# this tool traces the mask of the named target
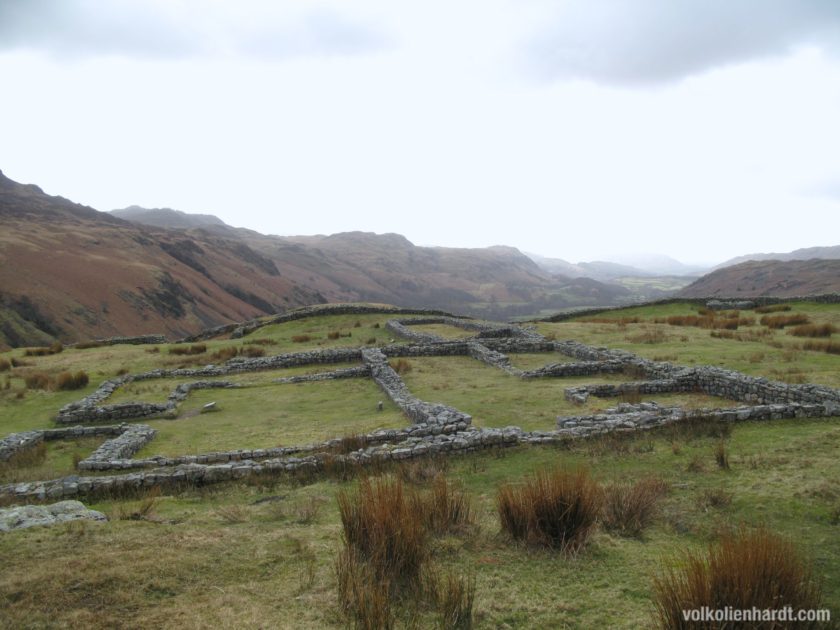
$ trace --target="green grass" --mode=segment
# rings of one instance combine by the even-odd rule
[[[370,315],[343,315],[311,317],[284,323],[266,326],[255,331],[242,339],[270,339],[277,344],[265,347],[270,354],[305,351],[325,347],[353,347],[367,345],[368,339],[375,338],[375,343],[369,345],[381,345],[401,341],[385,328],[385,322],[399,315],[374,314]],[[308,334],[312,339],[306,342],[294,342],[291,338]],[[329,339],[328,335],[335,332],[345,335],[350,332],[350,337],[341,336],[337,339]],[[358,321],[360,327],[355,326]]]
[[[577,359],[555,352],[547,352],[545,353],[512,353],[508,354],[511,365],[520,369],[528,371],[538,369],[550,364],[561,363],[569,363],[578,361]]]
[[[525,430],[552,430],[556,428],[556,417],[560,415],[582,415],[615,406],[619,400],[592,398],[582,406],[565,401],[563,390],[567,387],[587,384],[616,383],[632,380],[621,375],[594,377],[520,379],[467,357],[425,357],[408,359],[413,369],[402,376],[412,393],[423,400],[448,404],[473,416],[473,423],[477,426],[493,427],[518,426]],[[733,406],[734,402],[699,394],[670,394],[654,396],[643,396],[642,400],[655,400],[665,405],[680,405],[716,407]]]
[[[343,379],[333,381],[290,384],[275,384],[232,389],[200,390],[193,392],[181,406],[178,420],[143,420],[158,431],[157,436],[136,457],[146,457],[159,454],[169,456],[228,450],[300,445],[356,433],[365,433],[380,428],[400,428],[409,423],[370,379]],[[215,401],[219,410],[209,413],[199,413],[203,405]],[[375,410],[380,399],[385,404],[382,412]]]
[[[437,335],[446,339],[455,340],[464,339],[475,336],[478,332],[463,329],[447,324],[424,324],[420,325],[410,325],[410,330],[424,333]]]
[[[574,339],[588,344],[625,349],[650,359],[666,360],[685,365],[714,365],[786,382],[809,382],[840,387],[840,356],[801,350],[803,340],[787,335],[783,330],[754,341],[713,338],[708,329],[652,323],[652,319],[678,315],[697,314],[697,307],[686,303],[657,306],[636,307],[608,312],[598,316],[616,320],[616,323],[590,323],[579,321],[537,324],[537,330],[543,334],[554,334],[559,339]],[[814,323],[840,323],[840,306],[809,303],[794,303],[793,313],[807,314]],[[736,333],[748,334],[767,329],[759,324],[740,328]],[[622,324],[617,321],[624,317],[638,317],[644,320],[638,323]],[[654,343],[646,343],[652,332],[661,339]],[[752,311],[744,310],[741,315],[753,315]],[[835,340],[840,339],[840,335],[833,335]]]
[[[0,462],[0,484],[13,483],[35,480],[52,479],[77,474],[74,463],[74,458],[81,460],[89,455],[108,438],[100,437],[91,437],[72,440],[50,441],[45,443],[45,453],[43,458],[27,458],[25,465]]]
[[[715,439],[702,437],[686,439],[676,454],[668,434],[637,435],[618,441],[582,444],[569,449],[542,447],[483,453],[448,461],[448,476],[461,480],[475,503],[479,527],[464,534],[435,539],[432,559],[444,569],[475,572],[477,584],[475,608],[477,627],[637,628],[650,626],[651,576],[679,551],[701,548],[724,527],[764,525],[792,538],[813,563],[824,588],[825,604],[836,613],[840,604],[840,527],[830,521],[840,496],[840,428],[834,420],[751,423],[736,426],[728,444],[733,465],[729,472],[716,469],[712,454]],[[344,627],[337,608],[333,561],[341,542],[335,495],[354,483],[323,480],[302,486],[279,480],[255,481],[166,494],[158,501],[153,522],[113,520],[107,525],[70,524],[48,529],[21,530],[0,537],[4,569],[0,577],[0,604],[7,626],[70,625],[100,628],[118,626],[129,613],[134,627],[224,625],[300,628]],[[545,466],[572,466],[586,464],[601,482],[658,474],[673,485],[658,517],[642,538],[624,538],[599,531],[584,551],[574,558],[512,544],[500,535],[494,505],[495,488]],[[717,487],[733,494],[732,504],[721,509],[702,507],[703,492]],[[116,517],[121,509],[134,510],[138,501],[102,501],[91,506]],[[311,522],[301,523],[301,509],[312,504],[321,505]],[[696,455],[706,462],[706,472],[688,472],[687,463]],[[282,497],[256,506],[258,498]],[[432,619],[421,615],[421,627],[428,627]],[[55,566],[72,567],[72,571],[55,571]]]
[[[450,478],[459,480],[474,500],[478,526],[462,533],[434,539],[432,559],[441,569],[476,575],[476,628],[634,628],[651,626],[651,577],[682,550],[702,548],[726,528],[763,525],[794,540],[813,565],[835,619],[840,611],[840,424],[836,418],[736,424],[725,442],[731,469],[718,469],[713,451],[719,439],[674,428],[632,435],[614,435],[560,447],[525,447],[477,453],[443,462]],[[279,477],[164,492],[148,521],[120,520],[119,515],[138,510],[138,500],[99,500],[91,505],[113,517],[107,525],[79,523],[0,534],[0,627],[222,627],[341,628],[333,568],[341,533],[335,496],[355,483],[321,478],[293,480]],[[226,376],[250,386],[241,389],[196,391],[180,408],[180,419],[148,421],[161,432],[138,456],[297,444],[385,426],[404,426],[408,423],[369,379],[278,385],[269,381],[287,375],[351,366],[346,364]],[[572,558],[511,543],[500,534],[494,501],[497,487],[546,466],[586,466],[601,483],[660,475],[672,488],[652,526],[639,538],[625,538],[599,530],[584,552]],[[762,342],[710,338],[708,330],[649,323],[620,325],[574,322],[538,325],[541,332],[592,344],[628,349],[643,356],[690,365],[713,364],[765,376],[840,385],[840,357],[796,349],[800,341],[780,331]],[[557,415],[578,414],[614,405],[617,400],[592,398],[586,406],[569,405],[562,396],[565,386],[630,380],[623,376],[522,381],[467,357],[409,358],[413,369],[403,376],[411,391],[423,400],[445,402],[474,415],[477,425],[552,429]],[[140,346],[114,346],[28,359],[33,366],[13,369],[9,390],[0,388],[0,434],[50,426],[58,408],[90,392],[122,368],[134,372],[206,361],[206,357],[175,357]],[[268,354],[339,345],[363,345],[368,336],[384,344],[391,336],[381,327],[389,316],[344,316],[304,320],[260,330],[242,340],[207,341],[208,353],[253,338],[272,338],[278,343],[264,346]],[[72,473],[73,459],[88,455],[103,439],[48,443],[43,460],[0,471],[0,481],[53,477]],[[77,392],[29,392],[17,399],[28,369],[49,371],[86,369],[91,385]],[[693,305],[631,308],[608,316],[652,318],[696,313]],[[816,323],[840,323],[840,305],[795,304]],[[719,407],[731,403],[702,396],[652,396],[660,403]],[[512,364],[530,370],[563,358],[550,353],[513,355]],[[137,383],[155,396],[168,395],[176,381]],[[710,491],[731,495],[731,503],[715,508],[703,499]],[[308,345],[290,342],[299,333],[320,336]],[[220,411],[198,415],[202,403],[217,401]],[[416,628],[433,625],[428,612],[421,611]],[[353,336],[330,340],[325,336],[336,329]],[[385,400],[385,411],[376,412],[377,401]],[[21,349],[0,356],[22,356]]]
[[[270,385],[277,379],[295,376],[315,374],[352,367],[356,367],[362,364],[341,363],[304,366],[254,372],[237,373],[210,378],[200,377],[158,378],[131,382],[119,387],[103,404],[114,404],[124,402],[135,401],[157,403],[164,403],[178,385],[203,380],[225,381],[245,386]]]

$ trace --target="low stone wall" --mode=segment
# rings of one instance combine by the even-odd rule
[[[433,317],[389,320],[385,325],[388,330],[401,337],[417,343],[442,343],[450,340],[436,334],[411,330],[411,326],[435,324],[442,324],[476,332],[478,338],[529,338],[533,340],[542,340],[541,336],[534,332],[515,326],[486,322],[482,322],[456,317],[446,316],[444,317]]]
[[[744,300],[727,301],[715,300],[710,300],[705,303],[706,308],[713,310],[745,310],[755,308],[756,304],[752,301]]]
[[[366,365],[348,368],[343,368],[331,371],[313,374],[279,378],[272,381],[279,384],[286,383],[314,382],[347,378],[369,377],[371,373],[370,367]]]
[[[210,464],[256,460],[274,459],[309,453],[326,452],[342,447],[344,442],[344,438],[336,438],[318,443],[298,446],[268,448],[264,449],[241,449],[230,451],[211,452],[173,457],[155,456],[143,459],[115,458],[99,458],[85,463],[84,469],[101,471],[110,470],[126,470],[148,468],[170,467],[188,464]],[[356,437],[367,446],[387,443],[398,444],[408,439],[455,433],[466,429],[466,425],[462,423],[452,424],[417,424],[401,429],[382,429]]]
[[[386,346],[380,347],[379,350],[388,357],[428,357],[451,356],[466,356],[469,354],[467,341],[445,341],[440,343],[430,344],[393,344]]]
[[[44,440],[44,435],[43,431],[27,431],[10,434],[0,440],[0,462],[7,461],[17,453],[25,449],[33,447]]]
[[[435,455],[445,456],[473,452],[481,449],[516,445],[520,441],[521,431],[514,429],[495,429],[477,430],[471,430],[408,438],[400,444],[384,444],[371,446],[346,455],[333,455],[321,453],[300,457],[289,457],[265,460],[261,462],[248,459],[213,465],[185,464],[170,468],[160,468],[115,475],[87,477],[73,476],[47,481],[29,482],[0,486],[0,495],[15,500],[41,500],[88,495],[106,495],[111,492],[143,488],[185,485],[195,486],[244,478],[251,475],[269,473],[291,473],[303,470],[318,471],[343,465],[356,466]]]
[[[150,345],[166,344],[167,340],[165,336],[161,334],[152,334],[148,335],[145,335],[129,337],[114,337],[103,339],[96,339],[97,343],[104,345],[116,345],[120,344],[133,345],[141,345],[152,344]]]
[[[615,374],[624,372],[627,368],[626,362],[620,361],[616,361],[593,361],[569,363],[558,363],[550,364],[536,370],[526,371],[522,372],[521,377],[527,379],[549,377],[592,376],[600,374]]]
[[[129,458],[154,438],[156,430],[147,425],[137,424],[123,425],[123,431],[116,437],[103,443],[88,457],[78,463],[78,470],[95,470],[98,463]]]
[[[60,412],[55,422],[62,424],[71,424],[83,422],[97,422],[118,421],[131,419],[157,417],[166,413],[173,407],[169,404],[134,402],[128,402],[113,405],[97,406],[93,405],[66,411]]]
[[[614,384],[581,386],[564,390],[566,399],[575,402],[585,402],[589,395],[605,398],[620,396],[628,391],[647,395],[669,393],[701,392],[708,395],[757,404],[778,404],[795,403],[821,405],[825,410],[825,416],[840,413],[840,391],[817,385],[791,385],[716,367],[679,368],[670,364],[653,364],[652,372],[669,373],[669,377],[650,380]]]
[[[77,426],[66,428],[61,428],[34,430],[10,434],[0,440],[0,461],[7,461],[18,452],[34,446],[44,441],[51,441],[75,439],[90,437],[119,435],[124,432],[129,425],[114,425],[110,426],[99,426],[93,427]]]
[[[222,389],[237,388],[242,387],[238,384],[226,381],[195,381],[197,382],[179,384],[168,397],[168,401],[170,409],[174,409],[177,404],[184,401],[188,396],[191,391],[205,389]]]
[[[783,404],[746,406],[734,408],[688,410],[678,407],[661,407],[654,402],[635,405],[623,404],[602,413],[583,416],[562,416],[557,418],[557,429],[569,431],[574,437],[586,437],[596,433],[601,433],[616,430],[632,430],[645,429],[694,418],[726,422],[734,422],[756,420],[771,420],[793,418],[813,418],[825,416],[823,405]]]
[[[396,336],[418,343],[438,343],[448,341],[444,337],[431,333],[413,330],[409,327],[411,326],[405,322],[411,322],[412,325],[419,325],[425,323],[442,323],[442,318],[430,318],[432,319],[412,320],[388,320],[385,325],[385,328]]]
[[[362,350],[364,363],[369,366],[372,378],[392,401],[416,424],[463,424],[465,427],[471,423],[471,416],[446,405],[422,401],[412,395],[398,374],[391,367],[388,363],[386,355],[377,348]]]
[[[510,360],[508,356],[500,352],[493,350],[482,344],[475,342],[468,342],[468,347],[469,355],[473,358],[493,367],[500,369],[514,376],[521,376],[525,373],[521,370],[510,365]]]

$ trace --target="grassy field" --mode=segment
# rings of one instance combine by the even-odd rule
[[[823,586],[824,603],[837,618],[840,608],[840,426],[836,419],[742,423],[726,431],[713,427],[670,427],[647,433],[615,435],[563,446],[510,448],[440,461],[415,462],[381,471],[406,478],[411,487],[426,488],[431,468],[462,484],[474,507],[475,523],[461,531],[432,539],[432,561],[440,570],[476,576],[475,626],[479,628],[629,628],[652,627],[652,579],[686,550],[699,550],[732,528],[764,526],[793,540]],[[342,537],[336,496],[358,484],[355,478],[278,476],[97,501],[89,505],[111,517],[108,524],[77,523],[0,534],[0,628],[81,627],[199,627],[346,628],[338,606],[335,564]],[[407,423],[370,379],[292,384],[274,384],[276,378],[352,365],[342,364],[229,376],[244,388],[193,391],[174,420],[151,420],[160,435],[137,456],[294,444]],[[259,346],[268,354],[322,347],[388,343],[387,316],[337,316],[305,320],[264,328],[243,339],[207,341],[205,353],[183,357],[139,345],[70,350],[49,357],[23,357],[23,350],[0,354],[0,359],[23,359],[30,364],[0,373],[0,434],[50,426],[59,407],[93,391],[100,381],[120,372],[203,364],[221,348]],[[780,329],[766,335],[759,323],[737,329],[747,340],[712,337],[707,329],[653,322],[667,317],[697,315],[697,308],[687,303],[613,311],[593,320],[537,324],[540,332],[595,345],[627,349],[646,357],[688,365],[718,365],[776,379],[840,385],[840,356],[803,349],[804,341]],[[514,543],[501,533],[496,507],[496,489],[542,467],[586,467],[600,483],[657,476],[670,486],[651,525],[639,537],[624,537],[598,527],[589,545],[574,556]],[[585,406],[570,405],[562,395],[566,386],[631,380],[624,376],[520,380],[467,357],[411,358],[403,378],[413,394],[426,401],[447,403],[474,416],[475,425],[552,429],[557,415],[578,414],[615,405],[617,400],[592,398]],[[74,462],[93,451],[101,439],[47,443],[39,456],[0,466],[0,483],[72,474]],[[35,370],[51,374],[82,368],[90,374],[90,385],[78,391],[25,390],[24,377]],[[134,383],[112,399],[163,401],[178,381],[167,379]],[[405,604],[399,608],[399,628],[435,627],[434,611]],[[789,312],[807,315],[813,323],[840,323],[840,307],[802,303]],[[723,407],[733,402],[694,394],[651,397],[662,404]],[[550,353],[512,355],[512,363],[523,370],[570,359]],[[201,405],[215,400],[220,411],[199,414]],[[730,467],[719,467],[715,452],[723,447]]]
[[[811,559],[823,586],[825,604],[836,612],[840,607],[840,531],[837,521],[840,501],[840,430],[834,421],[784,421],[738,425],[727,440],[732,469],[718,469],[711,452],[718,438],[663,433],[581,444],[572,448],[520,448],[450,460],[444,465],[450,478],[462,480],[476,508],[477,524],[462,534],[435,539],[432,558],[443,568],[476,575],[475,617],[479,628],[592,627],[633,628],[650,626],[651,578],[680,551],[702,547],[722,530],[743,523],[765,525],[795,539],[801,552]],[[92,505],[112,516],[108,525],[79,524],[14,532],[0,537],[2,626],[12,628],[64,625],[91,627],[203,627],[220,626],[302,628],[343,627],[336,603],[333,565],[341,535],[335,496],[355,483],[324,480],[297,482],[265,479],[168,494],[155,499],[146,520],[128,520],[140,507],[139,499],[107,501]],[[575,466],[583,464],[602,482],[658,474],[672,486],[653,525],[639,538],[625,538],[599,530],[590,545],[574,557],[512,543],[500,534],[494,503],[496,487],[545,466]],[[433,620],[422,611],[418,627],[429,627]],[[709,495],[729,497],[716,507],[710,505]]]
[[[558,415],[578,415],[599,411],[616,405],[617,400],[591,397],[584,406],[565,401],[563,389],[586,384],[625,382],[632,379],[622,375],[610,375],[595,377],[551,378],[521,380],[468,357],[424,357],[410,359],[411,371],[402,375],[409,389],[422,400],[445,403],[472,415],[475,426],[493,427],[518,426],[526,430],[554,430]],[[643,396],[642,400],[655,400],[665,405],[686,405],[692,407],[722,407],[734,405],[732,401],[699,394],[669,394],[656,396]]]
[[[414,325],[410,326],[410,330],[437,335],[446,339],[455,340],[468,338],[476,335],[476,331],[470,331],[447,324],[424,324],[420,325]]]
[[[136,456],[141,457],[159,454],[169,456],[246,448],[250,449],[305,444],[358,433],[365,433],[381,428],[400,428],[407,423],[397,407],[385,397],[372,380],[363,378],[289,384],[270,384],[231,389],[195,390],[181,407],[178,419],[144,420],[158,431],[158,435]],[[218,410],[211,413],[199,413],[203,404],[215,402]],[[383,401],[383,411],[377,411],[377,401]]]
[[[652,321],[673,316],[698,315],[697,306],[686,303],[628,308],[566,322],[536,324],[541,334],[555,334],[558,340],[573,339],[585,343],[629,350],[649,359],[670,361],[686,365],[715,365],[777,380],[796,383],[811,382],[840,388],[840,356],[802,348],[808,340],[792,336],[785,330],[769,330],[758,322],[763,315],[744,310],[741,315],[756,317],[756,325],[739,327],[733,334],[740,334],[743,340],[712,337],[714,331],[690,326],[676,326]],[[793,303],[791,311],[781,314],[803,314],[816,324],[833,324],[840,328],[840,306],[811,303]],[[819,341],[840,341],[840,333]],[[634,324],[621,320],[639,318]]]

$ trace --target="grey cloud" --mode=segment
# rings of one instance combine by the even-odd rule
[[[553,11],[547,25],[526,48],[527,64],[545,78],[580,78],[614,84],[653,84],[670,82],[717,67],[787,53],[795,47],[809,44],[836,51],[840,35],[840,0],[633,0],[569,0]]]
[[[236,2],[233,15],[207,13],[202,9],[215,6],[200,2],[195,3],[195,16],[201,19],[193,20],[143,1],[117,2],[106,0],[0,0],[0,50],[39,50],[61,57],[108,55],[149,58],[172,58],[220,54],[239,54],[271,59],[303,55],[353,54],[377,50],[389,44],[387,38],[373,28],[351,21],[336,13],[317,9],[282,16],[272,9],[272,3]]]

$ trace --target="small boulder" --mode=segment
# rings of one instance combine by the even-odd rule
[[[79,520],[90,520],[98,522],[107,521],[107,517],[100,512],[87,509],[80,501],[68,500],[49,505],[29,505],[0,509],[0,532],[6,532],[16,529],[22,529],[31,527],[52,525],[63,522]]]

